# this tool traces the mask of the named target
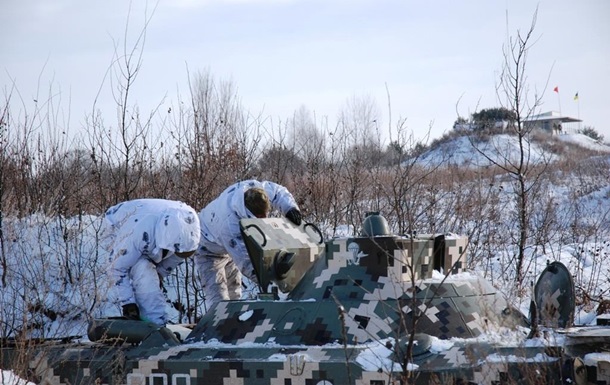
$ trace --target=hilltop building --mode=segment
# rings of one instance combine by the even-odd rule
[[[569,133],[575,133],[579,130],[581,121],[583,120],[567,116],[562,116],[559,112],[554,111],[547,112],[532,116],[525,119],[524,121],[526,125],[549,131],[554,134]]]

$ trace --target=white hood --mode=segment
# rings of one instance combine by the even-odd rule
[[[179,209],[169,209],[162,215],[157,224],[155,231],[157,248],[166,249],[172,252],[187,252],[197,250],[200,238],[200,224],[198,215],[194,210],[190,210],[186,208]]]

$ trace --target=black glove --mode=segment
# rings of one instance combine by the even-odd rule
[[[300,211],[296,208],[291,208],[286,214],[286,218],[288,219],[297,226],[301,224],[302,220],[302,216]]]
[[[123,312],[123,316],[131,320],[140,320],[140,314],[138,306],[134,303],[130,303],[122,306]]]

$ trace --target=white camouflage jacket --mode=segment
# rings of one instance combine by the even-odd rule
[[[185,260],[177,257],[174,252],[184,252],[196,250],[200,239],[200,228],[199,219],[195,210],[183,202],[160,199],[138,199],[118,204],[108,209],[104,217],[104,226],[102,234],[102,242],[110,253],[111,264],[109,268],[109,274],[117,286],[119,300],[122,305],[135,302],[132,285],[130,281],[129,272],[132,266],[141,258],[146,258],[156,265],[158,273],[164,278],[179,264]],[[163,258],[162,249],[168,250],[167,255]]]
[[[232,185],[223,191],[218,197],[199,212],[199,217],[201,225],[201,241],[200,254],[206,254],[206,249],[213,252],[207,254],[220,254],[229,253],[233,259],[249,262],[247,250],[241,235],[239,221],[244,218],[256,218],[245,206],[244,199],[244,192],[253,187],[263,188],[268,196],[273,210],[278,210],[283,216],[292,208],[299,208],[291,193],[284,186],[268,181],[245,180]],[[219,250],[219,246],[225,251]]]

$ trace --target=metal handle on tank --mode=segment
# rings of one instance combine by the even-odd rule
[[[318,234],[320,237],[320,244],[324,243],[324,239],[322,234],[320,230],[319,230],[317,226],[316,226],[312,223],[305,223],[304,225],[304,229],[308,227],[312,227]]]
[[[267,240],[265,235],[263,231],[255,224],[251,224],[245,227],[246,230],[252,227],[256,229],[261,234],[263,238],[263,242],[261,245],[261,247],[265,247]]]

